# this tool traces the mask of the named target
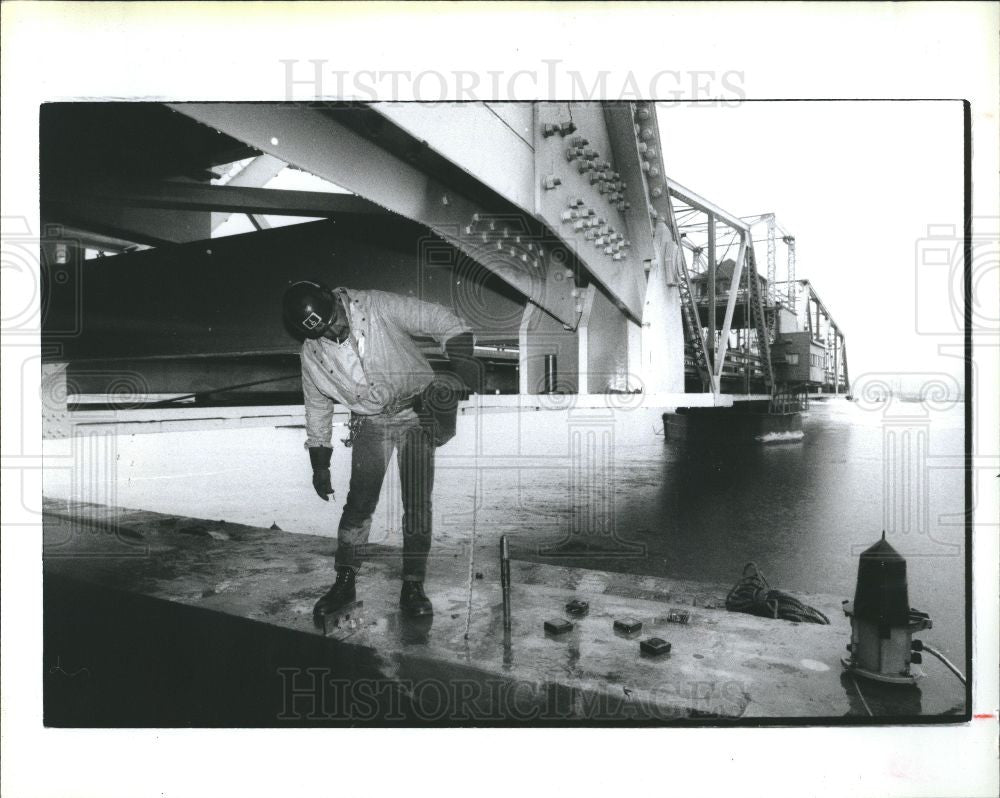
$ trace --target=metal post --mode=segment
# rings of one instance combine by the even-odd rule
[[[710,372],[714,374],[715,368],[716,341],[716,235],[715,216],[711,212],[708,216],[708,280],[707,284],[708,292],[708,339],[707,344]]]
[[[788,236],[783,239],[787,247],[787,280],[788,284],[787,293],[790,309],[794,312],[796,308],[795,271],[796,262],[795,241],[793,236]]]
[[[545,375],[544,386],[544,394],[550,394],[556,392],[557,380],[557,356],[554,354],[546,354],[544,357]]]
[[[767,278],[768,282],[767,291],[767,296],[768,304],[773,305],[775,300],[776,262],[776,249],[775,236],[776,222],[774,214],[767,214],[765,218],[767,226]]]
[[[834,394],[839,396],[839,360],[840,338],[839,331],[835,330],[834,337],[834,364],[833,368],[834,378]]]
[[[745,328],[745,393],[750,394],[751,369],[752,369],[750,354],[750,333],[751,317],[750,313],[751,295],[751,270],[745,263],[744,273],[746,278],[745,283],[745,314],[744,318]],[[750,251],[753,246],[753,238],[751,234],[748,238],[748,249],[744,256],[748,259],[750,258]],[[757,279],[754,275],[753,279]]]
[[[842,360],[844,375],[845,387],[845,391],[850,397],[851,391],[846,353],[846,338],[842,342],[843,349],[842,356]]]
[[[504,535],[500,539],[501,567],[500,572],[502,593],[503,625],[505,632],[511,631],[511,610],[510,561],[508,538]]]

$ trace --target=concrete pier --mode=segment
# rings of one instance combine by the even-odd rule
[[[56,726],[401,725],[609,724],[718,723],[787,718],[861,719],[871,713],[886,718],[939,715],[962,710],[962,693],[944,681],[928,693],[856,683],[841,672],[840,658],[849,639],[849,625],[840,611],[840,596],[800,596],[830,616],[831,626],[798,624],[731,613],[723,608],[726,586],[634,576],[521,561],[513,562],[513,625],[509,636],[502,631],[498,552],[492,543],[475,552],[471,623],[466,636],[468,560],[460,552],[431,558],[427,587],[436,609],[432,622],[408,621],[398,613],[399,551],[377,545],[358,582],[364,608],[326,630],[315,628],[311,606],[331,583],[334,542],[328,538],[151,512],[47,500],[45,504],[45,723]],[[656,659],[640,655],[639,641],[651,635],[670,641],[673,651]],[[632,639],[615,634],[612,621],[626,616],[643,621],[642,633]],[[545,635],[542,623],[552,618],[571,618],[576,627],[562,636]],[[575,597],[589,602],[590,612],[580,619],[567,616],[564,605]],[[671,609],[687,610],[688,624],[668,621]]]

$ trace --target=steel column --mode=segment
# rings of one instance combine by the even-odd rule
[[[767,292],[768,304],[774,304],[775,300],[776,264],[776,249],[775,234],[776,222],[774,214],[767,214],[765,218],[766,219],[767,239],[767,275],[768,285]]]
[[[794,312],[796,308],[795,269],[796,263],[795,240],[793,236],[787,236],[783,239],[787,248],[787,281],[788,287],[787,291],[790,308]]]
[[[707,283],[708,299],[708,334],[707,345],[709,369],[715,372],[716,340],[716,245],[716,235],[715,218],[713,214],[708,213],[708,279]]]
[[[839,333],[835,331],[834,338],[833,367],[834,377],[834,394],[839,396],[839,359],[840,337]]]
[[[729,344],[733,316],[739,291],[739,286],[743,271],[747,244],[750,234],[741,232],[738,254],[730,286],[730,292],[727,304],[715,370],[716,381],[721,380],[722,373]],[[749,314],[746,315],[747,323],[749,323]]]

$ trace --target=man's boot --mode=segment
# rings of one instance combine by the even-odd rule
[[[403,581],[400,597],[400,607],[404,614],[413,617],[427,616],[433,613],[432,604],[424,592],[423,582],[411,581]]]
[[[356,597],[355,576],[355,570],[349,567],[341,567],[336,569],[337,577],[335,582],[331,588],[314,606],[314,617],[319,617],[334,612],[355,601]]]

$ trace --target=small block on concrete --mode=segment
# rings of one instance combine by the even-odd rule
[[[640,649],[641,653],[652,656],[657,656],[670,653],[671,649],[671,643],[657,637],[652,637],[640,642]]]
[[[642,622],[634,618],[624,618],[620,619],[616,619],[613,624],[614,631],[626,634],[633,634],[641,631],[643,625]]]

